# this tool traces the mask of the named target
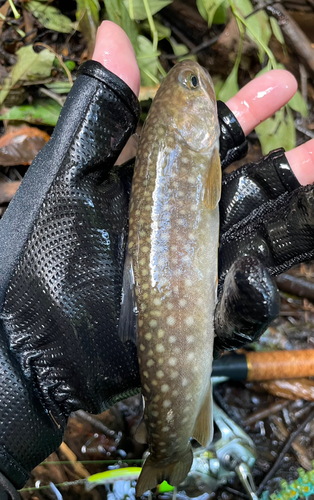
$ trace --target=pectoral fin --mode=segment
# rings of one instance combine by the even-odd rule
[[[137,442],[142,444],[146,444],[148,443],[148,439],[147,430],[144,419],[142,419],[139,424],[135,433],[135,436],[134,436]]]
[[[121,305],[118,329],[119,338],[124,342],[131,339],[136,345],[137,327],[137,314],[135,288],[135,284],[132,258],[127,251],[124,268]]]
[[[196,421],[192,437],[200,443],[204,448],[212,440],[213,436],[213,411],[212,394],[211,381],[209,387]]]
[[[220,159],[219,152],[217,148],[215,148],[209,164],[208,170],[205,181],[204,198],[204,202],[206,206],[211,210],[215,209],[219,202],[221,194],[221,187],[222,177]]]

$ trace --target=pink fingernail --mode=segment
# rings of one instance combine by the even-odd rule
[[[241,89],[238,94],[229,100],[227,104],[239,121],[246,135],[250,132],[260,123],[271,116],[291,99],[297,90],[297,82],[294,76],[288,71],[279,69],[270,71],[253,80]]]
[[[116,24],[110,21],[103,21],[97,32],[96,43],[92,59],[99,62],[123,80],[132,90],[138,97],[140,86],[140,75],[134,50],[128,37],[124,31]]]

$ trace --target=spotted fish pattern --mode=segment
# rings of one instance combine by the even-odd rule
[[[166,77],[153,102],[142,133],[135,167],[130,204],[130,219],[128,247],[128,276],[133,276],[137,315],[137,346],[145,408],[144,419],[147,429],[150,454],[144,465],[136,490],[137,496],[154,487],[165,479],[174,487],[184,480],[192,464],[191,436],[205,446],[212,434],[211,395],[210,381],[214,333],[213,320],[216,297],[218,232],[219,228],[218,202],[220,197],[221,173],[218,150],[219,130],[213,84],[207,72],[194,61],[184,61],[175,66]]]

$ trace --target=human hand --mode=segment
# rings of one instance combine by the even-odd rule
[[[31,166],[21,187],[0,224],[0,250],[3,266],[1,272],[1,322],[0,329],[2,373],[8,373],[12,383],[0,377],[0,395],[7,395],[0,398],[0,469],[18,488],[24,483],[30,470],[58,446],[69,412],[79,408],[97,412],[140,387],[136,351],[132,344],[123,345],[117,337],[117,323],[119,312],[130,176],[109,175],[115,160],[136,124],[139,109],[130,91],[96,65],[87,65],[69,97],[53,137]],[[119,28],[111,23],[104,23],[99,30],[94,58],[124,79],[136,93],[139,88],[139,72],[129,42]],[[277,88],[287,101],[292,94],[292,85],[284,83],[285,77]],[[270,116],[275,109],[273,105],[268,107]],[[6,413],[9,405],[12,418]],[[115,47],[122,44],[118,52]]]
[[[122,344],[117,334],[128,211],[128,193],[131,176],[112,175],[113,166],[128,138],[135,130],[139,116],[139,106],[136,96],[125,83],[98,63],[89,62],[83,66],[65,105],[51,140],[35,159],[0,223],[0,253],[1,257],[0,288],[0,444],[0,485],[10,490],[4,475],[18,488],[23,486],[31,470],[58,447],[70,412],[81,408],[94,413],[99,413],[120,398],[129,396],[140,386],[136,350],[132,343]],[[125,34],[118,26],[106,23],[107,43],[113,40],[124,45],[118,53],[114,52],[114,64],[123,72],[127,62],[133,76],[124,78],[136,92],[139,86],[139,73],[133,49]],[[113,56],[113,47],[107,52]]]
[[[222,195],[220,204],[221,226],[220,234],[218,302],[215,317],[215,354],[222,350],[232,350],[259,338],[279,312],[280,302],[279,293],[273,277],[297,263],[313,258],[314,240],[312,202],[313,186],[302,187],[314,181],[314,166],[312,157],[314,145],[313,140],[285,154],[283,150],[274,151],[256,163],[249,164],[223,177]],[[269,116],[285,103],[293,94],[296,89],[296,83],[291,75],[284,70],[270,72],[251,82],[226,104],[234,111],[246,135],[261,121]]]

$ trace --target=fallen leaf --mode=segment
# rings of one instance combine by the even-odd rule
[[[0,181],[0,204],[7,203],[9,203],[15,194],[19,187],[21,183],[21,181],[17,181],[7,182]]]
[[[53,30],[62,33],[70,33],[74,27],[71,19],[61,13],[59,9],[36,0],[32,0],[24,4],[27,10],[31,12],[45,28]]]
[[[139,100],[140,101],[151,99],[153,99],[155,96],[160,86],[159,84],[152,87],[150,86],[142,86],[140,87]]]
[[[10,4],[8,0],[1,6],[0,11],[1,16],[6,17],[8,10],[10,6]],[[0,35],[1,35],[4,22],[4,19],[2,18],[0,18]]]
[[[11,108],[6,112],[0,116],[0,120],[15,120],[26,121],[33,124],[40,125],[46,125],[55,126],[62,108],[55,100],[49,98],[41,100],[35,101],[33,105],[27,105],[15,106]]]
[[[48,141],[50,137],[47,133],[34,127],[23,126],[7,133],[0,138],[0,165],[4,166],[27,165],[31,164],[31,163],[37,154]]]
[[[77,7],[76,18],[79,23],[79,28],[87,42],[88,50],[88,57],[91,58],[94,50],[97,29],[99,25],[99,12],[100,8],[98,0],[77,0]]]
[[[47,49],[45,49],[38,53],[34,52],[33,48],[30,44],[29,46],[23,47],[17,51],[18,59],[17,63],[13,66],[10,77],[5,79],[4,84],[0,93],[0,104],[2,104],[13,86],[20,80],[28,80],[41,79],[49,77],[51,73],[51,70],[55,55]]]

